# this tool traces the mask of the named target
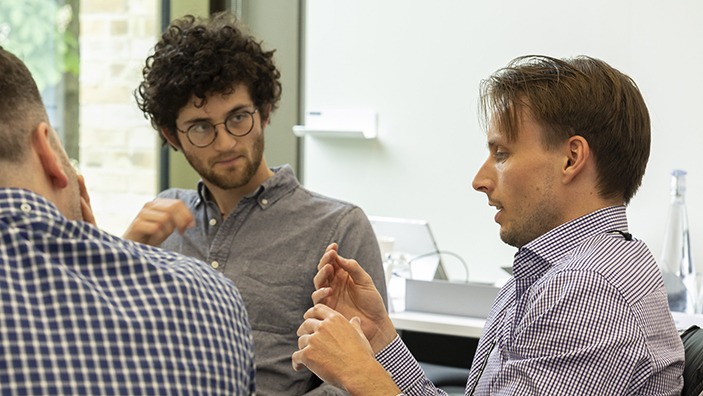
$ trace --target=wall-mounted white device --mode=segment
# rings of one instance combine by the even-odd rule
[[[308,136],[331,137],[343,137],[372,139],[377,137],[377,115],[375,111],[367,109],[318,109],[305,112],[305,125],[297,125],[293,127],[294,134],[299,137]]]

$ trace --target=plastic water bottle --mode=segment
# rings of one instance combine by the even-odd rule
[[[698,299],[696,270],[691,255],[689,232],[685,195],[686,189],[685,182],[686,170],[672,170],[671,191],[671,199],[665,231],[665,236],[661,259],[659,263],[667,293],[670,310],[691,314],[701,312],[698,308]]]

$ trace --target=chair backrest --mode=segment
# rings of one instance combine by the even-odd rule
[[[684,381],[682,396],[699,396],[703,391],[703,329],[693,324],[681,334],[685,352]]]

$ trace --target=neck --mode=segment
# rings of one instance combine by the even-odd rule
[[[564,223],[604,208],[613,206],[624,205],[624,202],[622,198],[616,198],[608,199],[600,196],[598,192],[594,189],[594,190],[582,192],[573,196],[564,203]]]
[[[224,189],[214,185],[205,179],[203,183],[207,186],[212,198],[216,203],[223,217],[227,217],[236,207],[241,199],[245,196],[250,194],[256,190],[260,185],[270,178],[274,173],[268,167],[265,160],[262,159],[261,163],[253,177],[244,185],[237,187],[228,189]]]

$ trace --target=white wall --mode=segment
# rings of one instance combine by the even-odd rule
[[[646,1],[602,0],[576,1],[536,0],[460,1],[444,0],[307,0],[304,90],[306,109],[371,107],[378,112],[379,135],[376,141],[304,137],[304,183],[313,190],[355,202],[369,214],[428,219],[442,249],[454,251],[468,260],[473,280],[490,280],[503,275],[497,267],[511,264],[515,249],[502,244],[485,196],[471,189],[471,180],[487,153],[484,134],[477,121],[478,82],[518,55],[543,54],[561,57],[583,54],[601,58],[632,77],[638,83],[649,106],[653,124],[652,153],[643,185],[628,209],[631,232],[648,243],[655,255],[659,255],[669,198],[669,171],[676,166],[688,170],[688,200],[694,259],[703,265],[703,151],[703,127],[700,117],[703,107],[703,3],[698,0]]]

